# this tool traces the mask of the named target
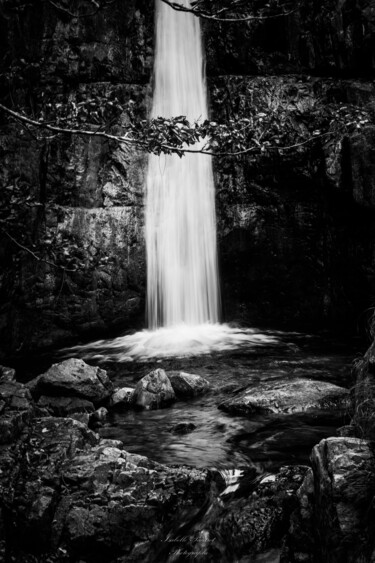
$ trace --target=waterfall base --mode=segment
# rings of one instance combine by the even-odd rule
[[[77,351],[82,358],[122,362],[137,360],[144,361],[157,358],[182,357],[229,351],[245,348],[256,348],[265,346],[281,344],[281,340],[274,334],[261,333],[255,329],[249,329],[235,328],[225,324],[204,324],[193,326],[181,324],[177,326],[165,327],[154,330],[144,330],[133,334],[120,337],[110,340],[102,340],[69,349],[69,353]]]

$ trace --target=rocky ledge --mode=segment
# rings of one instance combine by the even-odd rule
[[[298,378],[288,381],[275,381],[260,383],[255,387],[250,387],[238,397],[232,398],[220,404],[218,408],[232,414],[249,415],[256,413],[288,414],[324,410],[341,410],[349,407],[349,390],[327,382]]]

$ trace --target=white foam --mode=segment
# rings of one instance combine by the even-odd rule
[[[155,330],[145,330],[110,340],[101,340],[85,345],[68,349],[70,354],[77,352],[86,359],[97,359],[121,362],[142,361],[158,358],[183,357],[222,352],[245,348],[256,348],[269,345],[278,345],[281,341],[275,336],[262,333],[254,329],[248,329],[234,328],[225,324],[205,324],[194,326],[182,324],[171,327],[165,327]]]

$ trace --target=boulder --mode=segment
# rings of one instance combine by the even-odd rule
[[[364,440],[352,437],[331,437],[321,441],[314,448],[311,456],[312,468],[308,471],[302,484],[297,493],[297,506],[292,516],[283,560],[290,561],[312,563],[316,561],[331,563],[349,562],[354,563],[374,561],[373,522],[373,500],[375,493],[375,458],[371,444]]]
[[[156,369],[145,376],[138,382],[134,391],[132,402],[138,407],[146,409],[154,409],[166,407],[176,400],[176,397],[170,381],[163,369]]]
[[[57,416],[69,416],[75,413],[93,413],[95,410],[93,403],[85,399],[77,397],[54,397],[42,395],[37,402],[37,406],[41,408],[46,408],[50,414]]]
[[[286,414],[326,410],[327,411],[345,409],[349,404],[349,390],[327,382],[299,378],[288,381],[274,381],[261,383],[256,387],[251,387],[239,397],[232,398],[219,404],[218,408],[232,414],[247,415],[258,413],[265,414],[269,413]]]
[[[168,377],[170,381],[174,391],[177,397],[184,398],[188,398],[196,396],[204,393],[208,391],[210,387],[210,383],[205,379],[199,375],[184,373],[186,372],[168,372]]]
[[[375,457],[369,442],[357,438],[343,437],[336,438],[332,437],[321,441],[313,450],[311,458],[315,485],[315,509],[314,520],[316,524],[316,545],[318,549],[317,560],[329,563],[341,563],[345,561],[370,561],[373,547],[373,500],[375,493]]]
[[[109,407],[116,407],[120,408],[124,407],[128,407],[131,405],[133,393],[134,393],[134,389],[129,387],[122,387],[124,388],[117,389],[112,395],[109,402]]]
[[[94,366],[87,365],[82,359],[71,358],[60,363],[52,365],[47,372],[37,377],[34,381],[29,383],[28,386],[34,396],[39,397],[42,395],[53,396],[67,396],[83,398],[96,404],[100,403],[109,397],[113,391],[113,387],[107,375],[106,371]]]

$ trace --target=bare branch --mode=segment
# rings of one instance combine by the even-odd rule
[[[0,103],[0,109],[7,113],[17,120],[30,125],[57,133],[64,134],[90,136],[97,136],[118,142],[118,143],[133,144],[137,143],[136,140],[109,134],[100,130],[94,131],[79,129],[64,128],[41,121],[34,120],[19,112],[17,112],[7,107]]]
[[[300,142],[292,145],[284,146],[271,146],[267,147],[269,150],[274,149],[276,149],[280,151],[285,150],[289,150],[300,147],[313,141],[317,139],[331,135],[335,134],[334,133],[333,131],[329,131],[315,135],[312,136],[306,140]]]
[[[52,6],[59,11],[67,15],[73,19],[79,19],[83,18],[92,17],[96,15],[101,10],[106,8],[112,4],[119,0],[113,0],[105,2],[99,4],[95,3],[97,7],[91,12],[80,14],[76,14],[58,4],[52,0],[45,0]]]
[[[25,251],[33,257],[36,261],[44,263],[51,266],[64,272],[74,272],[76,271],[72,269],[68,269],[62,266],[60,266],[54,263],[39,257],[31,250],[27,247],[21,244],[4,229],[0,227],[1,232],[2,232],[18,247]]]
[[[226,17],[224,18],[214,14],[210,14],[202,10],[192,8],[188,8],[179,3],[168,0],[160,0],[175,10],[178,11],[190,13],[194,15],[203,19],[220,22],[243,22],[263,20],[273,19],[287,16],[297,11],[298,7],[295,8],[287,12],[283,12],[278,14],[273,14],[265,16],[255,16],[255,15],[235,17]]]

